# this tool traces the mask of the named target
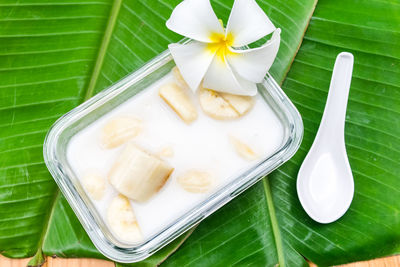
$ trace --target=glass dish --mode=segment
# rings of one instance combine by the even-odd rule
[[[67,159],[66,149],[69,142],[74,135],[96,120],[169,73],[175,64],[168,50],[152,60],[137,71],[129,75],[109,88],[101,92],[64,115],[53,125],[46,137],[44,144],[44,157],[47,167],[97,249],[107,257],[115,261],[127,263],[140,261],[148,257],[172,241],[241,193],[288,160],[298,150],[303,134],[303,126],[301,118],[297,110],[272,77],[268,73],[263,82],[257,85],[259,93],[276,114],[284,127],[284,134],[281,145],[273,154],[262,160],[255,166],[242,173],[225,186],[212,194],[204,201],[176,220],[150,239],[136,245],[124,243],[115,238],[106,225],[82,187]]]

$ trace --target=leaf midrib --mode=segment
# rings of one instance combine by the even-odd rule
[[[83,101],[89,100],[88,99],[93,96],[94,91],[100,72],[106,53],[111,37],[119,11],[123,0],[115,0],[112,7],[109,18],[103,38],[99,49],[98,56],[95,63],[92,74],[85,96]]]
[[[283,251],[282,240],[276,216],[275,209],[273,202],[272,196],[268,179],[268,177],[265,177],[262,181],[266,199],[269,215],[270,220],[276,248],[278,257],[278,263],[280,267],[285,267],[285,259]]]
[[[123,0],[114,0],[110,13],[109,18],[107,22],[105,31],[98,51],[96,60],[94,65],[93,70],[88,87],[87,87],[81,102],[85,101],[92,97],[94,93],[96,84],[100,73],[107,50],[112,34],[119,12]],[[45,240],[49,230],[50,222],[53,216],[58,200],[60,196],[60,190],[57,188],[53,198],[53,201],[47,217],[44,223],[43,230],[38,243],[38,248],[36,253],[33,258],[29,261],[28,266],[40,266],[44,263],[45,259],[43,255],[42,248],[44,241]]]
[[[272,197],[270,186],[270,182],[267,176],[262,179],[262,181],[266,199],[269,215],[269,217],[274,238],[277,252],[278,260],[278,265],[281,267],[285,267],[285,257],[283,247],[282,239],[277,218],[276,215],[275,208]],[[315,0],[307,22],[307,24],[303,31],[301,40],[298,45],[290,63],[286,69],[282,79],[279,83],[281,86],[285,80],[292,65],[300,48],[309,25],[314,13],[316,7],[319,0]]]

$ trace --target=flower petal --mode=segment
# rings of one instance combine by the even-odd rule
[[[237,47],[247,45],[258,40],[274,31],[275,27],[268,17],[255,1],[256,0],[235,0],[227,25],[226,34],[230,34],[234,37],[232,46]]]
[[[198,41],[210,43],[213,42],[212,37],[213,34],[224,34],[224,30],[213,10],[209,0],[185,0],[176,6],[166,24],[169,29],[179,34]]]
[[[229,93],[239,95],[248,95],[252,96],[257,93],[257,89],[256,84],[243,79],[233,70],[231,68],[226,60],[221,60],[221,57],[215,56],[204,77],[203,83],[203,87],[217,91]]]
[[[263,79],[274,61],[276,56],[279,49],[280,41],[280,34],[281,30],[278,28],[273,34],[270,40],[269,40],[262,46],[254,49],[238,50],[233,48],[229,48],[232,53],[227,53],[227,60],[234,70],[243,78],[247,80],[251,81],[255,83],[260,83]]]
[[[193,91],[197,90],[215,54],[215,52],[212,52],[207,48],[208,44],[195,41],[185,44],[171,44],[168,46],[174,60],[177,66],[180,71],[182,76],[186,82]]]

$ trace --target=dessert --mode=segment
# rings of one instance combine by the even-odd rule
[[[98,173],[94,172],[88,172],[82,179],[82,184],[84,188],[90,196],[92,198],[95,200],[101,200],[103,197],[105,193],[106,185],[106,181],[104,177]]]
[[[116,147],[126,142],[139,134],[141,130],[142,124],[140,120],[134,117],[125,115],[123,116],[117,117],[113,119],[106,123],[102,130],[101,137],[101,143],[103,147],[108,149]]]
[[[164,229],[236,178],[240,174],[275,152],[280,146],[284,136],[283,127],[279,119],[260,94],[252,97],[217,92],[200,86],[197,92],[190,91],[180,79],[179,71],[175,67],[171,72],[98,119],[74,135],[67,146],[67,158],[72,168],[99,214],[104,220],[116,238],[124,242],[144,242]],[[121,212],[126,215],[117,215]]]
[[[245,114],[251,109],[253,105],[253,101],[252,97],[248,96],[234,95],[226,93],[222,93],[218,92],[208,89],[204,88],[200,88],[199,93],[199,101],[202,108],[205,113],[213,118],[222,120],[227,119],[232,119],[237,118]]]
[[[165,101],[186,123],[190,123],[197,119],[197,111],[189,95],[190,92],[184,87],[182,87],[175,83],[170,83],[162,86],[159,90],[159,94]]]
[[[159,190],[160,190],[167,180],[174,169],[169,165],[157,157],[153,156],[139,148],[133,143],[128,143],[112,166],[108,176],[110,183],[117,191],[130,199],[138,201],[145,201],[155,194]]]
[[[177,178],[177,181],[181,187],[185,190],[189,192],[196,193],[203,193],[209,191],[212,185],[214,180],[209,173],[205,172],[206,171],[193,170],[189,170]]]
[[[124,196],[120,194],[113,198],[108,208],[107,217],[108,222],[110,226],[111,230],[119,239],[124,240],[129,242],[136,241],[141,241],[142,237],[136,218],[128,199]]]

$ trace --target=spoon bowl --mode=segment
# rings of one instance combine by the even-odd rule
[[[311,218],[320,223],[330,223],[340,218],[347,210],[351,204],[354,192],[354,182],[350,166],[347,157],[343,157],[343,152],[337,151],[336,153],[326,149],[321,149],[317,148],[318,151],[306,158],[299,172],[298,176],[297,189],[299,198],[302,205]],[[338,146],[338,150],[342,150]]]
[[[339,54],[336,60],[334,68],[327,101],[321,123],[314,141],[310,150],[302,164],[298,174],[297,185],[297,190],[299,199],[303,207],[310,217],[316,221],[322,223],[330,223],[340,218],[346,212],[350,205],[354,194],[354,182],[345,147],[344,132],[346,110],[354,60],[352,54],[344,52]]]

